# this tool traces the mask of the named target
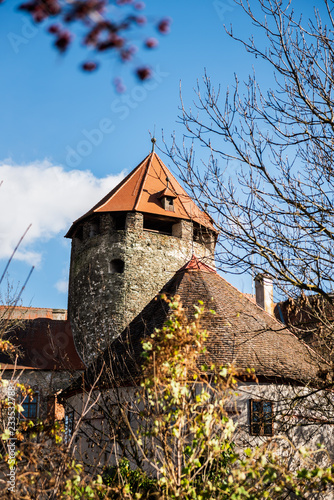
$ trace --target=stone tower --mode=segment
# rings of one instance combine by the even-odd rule
[[[189,261],[193,254],[212,266],[216,239],[216,233],[210,217],[196,206],[166,167],[156,153],[152,151],[126,178],[87,213],[74,222],[66,236],[72,239],[68,311],[76,346],[80,355],[87,364],[91,361],[105,348],[109,341],[116,337],[173,276],[175,272]]]

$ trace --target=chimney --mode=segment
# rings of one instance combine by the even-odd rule
[[[270,276],[263,274],[258,274],[255,278],[255,287],[256,303],[268,313],[273,316],[274,307],[273,300],[273,282]]]

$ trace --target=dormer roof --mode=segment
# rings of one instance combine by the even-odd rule
[[[213,221],[209,215],[201,211],[171,173],[159,157],[155,152],[152,152],[111,191],[90,210],[80,218],[74,222],[66,237],[71,237],[74,227],[78,222],[95,213],[112,212],[130,212],[134,211],[159,216],[171,216],[171,213],[166,210],[161,202],[161,197],[165,196],[173,198],[174,209],[172,215],[172,217],[178,219],[191,220],[205,227],[214,231]]]
[[[174,199],[178,197],[178,195],[168,187],[167,189],[167,187],[159,194],[158,198],[160,199],[164,197],[174,198],[172,199]]]

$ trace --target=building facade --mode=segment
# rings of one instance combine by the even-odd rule
[[[59,312],[45,311],[44,317],[27,318],[32,312],[21,315],[25,322],[23,330],[16,326],[11,337],[23,349],[15,364],[8,358],[1,360],[10,378],[19,366],[24,369],[23,379],[39,392],[40,417],[47,415],[48,391],[56,409],[53,396],[61,391],[61,401],[67,409],[66,420],[70,438],[72,425],[81,418],[81,436],[75,446],[91,460],[94,447],[100,466],[110,463],[111,457],[124,452],[125,435],[115,445],[106,429],[108,425],[104,415],[117,407],[116,400],[131,400],[141,378],[142,340],[148,337],[169,318],[170,310],[160,295],[179,296],[190,319],[195,305],[200,299],[207,310],[213,309],[217,314],[203,316],[203,326],[208,333],[206,362],[223,365],[228,363],[244,369],[253,368],[255,376],[240,383],[238,396],[230,406],[231,415],[239,421],[238,439],[241,445],[252,440],[253,445],[279,432],[291,432],[299,440],[310,441],[310,436],[300,432],[303,422],[310,431],[314,443],[331,441],[331,434],[325,424],[319,431],[312,425],[319,420],[319,401],[313,400],[311,407],[287,407],[286,402],[298,396],[302,402],[305,390],[312,390],[318,374],[323,368],[319,356],[273,316],[272,284],[265,275],[256,277],[257,302],[241,293],[216,272],[214,256],[217,233],[209,215],[197,207],[153,150],[128,176],[89,211],[73,223],[66,236],[72,240],[69,286],[68,319]]]
[[[205,213],[200,211],[169,171],[155,152],[152,152],[114,189],[86,214],[73,224],[66,236],[72,240],[68,312],[77,349],[85,364],[94,360],[159,291],[178,269],[187,263],[193,254],[214,266],[214,249],[217,235],[210,217]]]

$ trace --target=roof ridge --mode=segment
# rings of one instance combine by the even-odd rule
[[[146,169],[144,174],[142,178],[141,184],[138,190],[137,197],[137,198],[134,205],[134,209],[136,212],[143,190],[144,184],[146,180],[148,173],[150,167],[152,163],[152,154],[153,156],[154,152],[152,152],[148,155],[147,160]]]
[[[216,269],[208,264],[199,259],[195,254],[192,254],[192,256],[190,260],[183,266],[177,271],[188,270],[194,271],[201,270],[204,272],[217,273]],[[191,267],[191,265],[194,265],[198,267]],[[207,271],[203,269],[203,268],[207,268]]]
[[[239,290],[216,271],[216,275],[222,280],[231,288],[238,292],[241,296],[248,300],[251,304],[251,305],[255,306],[271,320],[279,325],[283,325],[284,329],[289,335],[293,336],[296,340],[302,344],[318,358],[323,358],[315,350],[301,339],[295,334],[283,323],[276,318],[276,316],[270,314],[266,311],[262,307],[258,305],[256,301],[254,302],[245,294]],[[280,331],[275,333],[281,333]]]
[[[170,173],[175,181],[180,192],[178,193],[173,184],[173,189],[176,194],[177,194],[179,201],[181,204],[186,214],[188,215],[189,219],[193,220],[192,216],[187,209],[181,198],[181,197],[186,195],[189,199],[189,200],[193,201],[190,196],[185,190],[179,183],[171,171],[169,170]],[[167,168],[162,161],[158,155],[156,154],[157,159],[162,169],[165,173],[166,174],[165,168]]]
[[[129,181],[140,168],[149,157],[153,153],[150,153],[150,154],[146,156],[143,161],[139,163],[135,169],[130,172],[123,180],[108,193],[104,199],[107,198],[105,202],[101,205],[101,200],[90,210],[95,211],[96,208],[101,208],[107,204],[119,190],[122,187]]]

